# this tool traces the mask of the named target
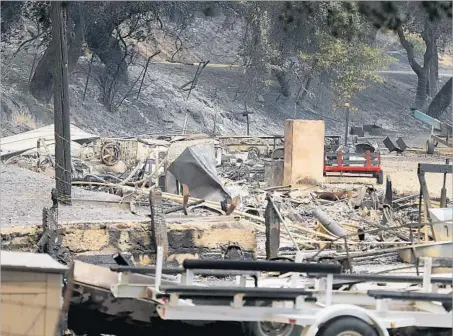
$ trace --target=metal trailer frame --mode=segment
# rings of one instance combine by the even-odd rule
[[[381,168],[381,160],[380,153],[372,153],[367,150],[364,154],[350,153],[342,153],[341,151],[336,153],[325,153],[324,172],[324,176],[328,176],[329,173],[340,173],[342,177],[343,173],[363,175],[370,175],[377,179],[377,184],[383,184],[383,171]],[[362,157],[366,160],[349,160],[351,156]],[[362,164],[359,166],[352,166],[356,164]],[[337,158],[332,161],[331,157]],[[362,176],[367,177],[369,176]]]
[[[438,145],[440,143],[449,148],[453,148],[453,142],[452,138],[453,134],[453,127],[450,123],[442,122],[418,110],[414,109],[413,111],[413,117],[427,125],[431,126],[431,131],[430,136],[426,142],[425,149],[427,154],[433,154],[435,149]]]
[[[119,272],[118,276],[119,282],[110,288],[116,298],[136,298],[142,300],[151,300],[158,304],[157,311],[160,317],[165,320],[206,321],[272,322],[300,326],[302,336],[323,336],[322,328],[339,319],[352,317],[365,322],[381,336],[389,336],[388,329],[407,327],[453,328],[452,299],[451,293],[445,294],[438,293],[439,284],[452,284],[452,278],[431,278],[431,258],[426,260],[423,278],[395,278],[395,282],[422,283],[422,292],[405,292],[370,290],[366,293],[333,291],[333,277],[341,278],[348,275],[340,274],[340,265],[302,263],[302,253],[298,252],[295,263],[284,263],[264,261],[204,260],[184,260],[183,268],[173,271],[181,274],[181,283],[176,286],[161,286],[162,273],[168,271],[163,268],[163,248],[158,246],[155,273],[155,286],[128,283],[128,277],[133,267],[112,267],[111,270]],[[246,287],[246,278],[260,271],[291,272],[291,287],[287,288],[255,287]],[[207,269],[219,274],[236,271],[238,287],[222,287],[193,285],[193,275]],[[318,274],[320,278],[315,280],[314,290],[297,287],[300,273]],[[367,282],[367,275],[361,275],[362,281]],[[144,267],[136,269],[141,273],[146,272]],[[385,276],[387,281],[393,281],[392,276]],[[260,305],[264,301],[271,304],[267,306]],[[419,311],[408,311],[411,307]],[[443,306],[433,302],[443,302]]]
[[[444,175],[444,188],[445,186],[445,179],[447,174],[453,174],[453,166],[450,164],[440,164],[418,163],[417,174],[419,181],[420,186],[419,201],[419,218],[422,219],[422,200],[425,213],[429,224],[430,225],[432,234],[435,241],[440,241],[439,237],[436,237],[436,231],[433,226],[432,220],[429,211],[431,207],[431,201],[425,176],[426,173],[436,173]],[[441,203],[445,207],[446,201],[446,193],[443,195],[441,195]]]

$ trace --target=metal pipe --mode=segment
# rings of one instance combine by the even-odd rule
[[[325,229],[334,235],[338,237],[343,237],[347,235],[346,231],[336,222],[327,216],[327,214],[323,212],[320,208],[316,208],[312,213],[314,217],[318,220]]]
[[[161,246],[157,246],[156,261],[156,269],[155,284],[155,288],[156,292],[159,292],[159,288],[161,283],[162,270],[163,264],[163,260],[164,256],[163,253],[163,247]]]
[[[345,139],[344,144],[346,148],[348,140],[349,121],[350,107],[349,103],[345,103],[346,113],[346,118],[345,135]]]
[[[427,292],[431,292],[432,290],[431,282],[432,264],[432,258],[428,257],[424,258],[424,264],[423,283],[423,290]]]

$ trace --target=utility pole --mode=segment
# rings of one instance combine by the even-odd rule
[[[55,144],[55,176],[58,201],[61,203],[71,205],[71,152],[69,102],[68,69],[68,60],[67,43],[66,26],[68,14],[68,2],[52,1],[51,6],[52,32],[52,43],[54,44],[55,56],[53,83],[54,91],[54,122]]]
[[[349,103],[345,103],[346,115],[346,119],[345,134],[345,140],[344,144],[346,148],[348,142],[349,124],[350,107]]]

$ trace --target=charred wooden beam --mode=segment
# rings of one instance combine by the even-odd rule
[[[275,209],[270,200],[270,195],[269,192],[266,196],[267,204],[265,211],[265,233],[266,239],[265,243],[266,253],[266,259],[270,259],[278,257],[278,253],[280,245],[280,225],[281,223],[278,215]]]

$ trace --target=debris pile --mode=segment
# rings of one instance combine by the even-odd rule
[[[392,189],[389,177],[384,189],[361,183],[307,183],[295,186],[281,186],[283,161],[282,137],[221,137],[213,139],[205,135],[184,135],[178,136],[123,138],[101,138],[93,136],[82,143],[74,142],[72,147],[73,165],[73,185],[94,191],[107,192],[121,197],[117,204],[125,204],[132,214],[146,218],[150,216],[150,192],[157,187],[162,190],[161,213],[171,217],[205,218],[229,215],[246,219],[258,236],[257,257],[268,258],[291,255],[299,250],[312,251],[310,255],[314,258],[334,257],[340,260],[360,255],[372,257],[393,248],[393,253],[417,243],[433,240],[433,233],[425,226],[421,229],[417,223],[427,221],[426,213],[421,215],[420,195],[397,195]],[[11,150],[5,162],[39,172],[53,174],[54,158],[54,149],[40,137],[35,148],[28,148],[13,155]],[[325,137],[325,147],[334,153],[341,149],[338,136]]]

